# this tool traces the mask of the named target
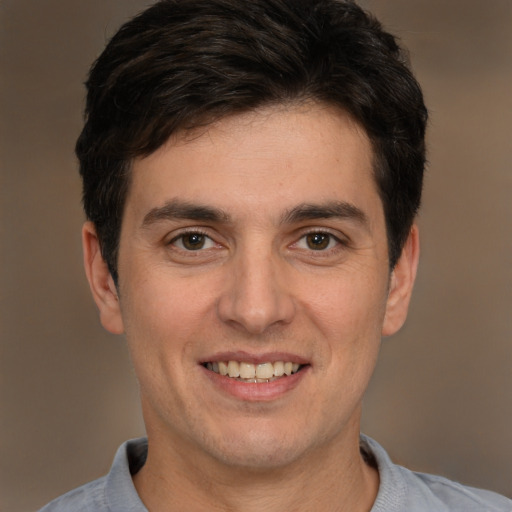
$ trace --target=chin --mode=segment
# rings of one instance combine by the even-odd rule
[[[228,466],[254,471],[259,471],[283,468],[292,464],[303,456],[307,449],[307,443],[305,439],[300,439],[295,435],[289,432],[273,432],[266,429],[254,428],[230,433],[217,442],[212,442],[209,451],[220,462]]]

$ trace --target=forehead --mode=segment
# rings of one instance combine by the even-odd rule
[[[305,102],[262,107],[245,113],[227,116],[206,126],[177,132],[166,144],[167,149],[171,147],[186,151],[192,147],[217,150],[226,152],[233,157],[256,151],[264,156],[267,149],[270,154],[275,148],[285,157],[289,154],[294,155],[297,159],[305,155],[297,151],[300,146],[309,154],[313,151],[327,152],[340,150],[349,155],[348,151],[357,143],[368,158],[369,164],[374,159],[371,143],[363,127],[348,114],[340,109],[319,102]]]
[[[373,149],[365,132],[348,114],[316,103],[290,107],[282,106],[262,109],[224,118],[204,128],[178,133],[154,153],[133,163],[131,185],[127,203],[142,210],[155,207],[172,199],[178,199],[225,208],[252,208],[254,213],[294,208],[294,203],[310,202],[314,203],[350,199],[361,203],[376,202],[380,205],[373,174]]]

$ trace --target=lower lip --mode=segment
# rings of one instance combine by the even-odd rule
[[[289,376],[282,377],[270,382],[254,383],[245,382],[218,374],[201,366],[202,369],[213,384],[218,387],[224,392],[238,399],[250,402],[262,402],[276,400],[297,387],[299,384],[309,372],[310,367],[306,366],[296,373]]]

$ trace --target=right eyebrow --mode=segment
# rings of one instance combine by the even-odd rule
[[[222,222],[229,222],[230,218],[226,212],[210,206],[191,203],[175,199],[167,202],[162,206],[151,209],[144,217],[142,223],[142,227],[148,227],[153,224],[160,221],[168,220],[185,219],[197,221]]]
[[[285,213],[281,221],[289,223],[320,219],[336,218],[343,219],[351,219],[359,223],[363,226],[368,229],[369,225],[369,220],[365,212],[356,206],[348,202],[342,201],[328,201],[330,202],[316,204],[310,203],[305,203],[298,205]]]

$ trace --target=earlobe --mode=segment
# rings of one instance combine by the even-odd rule
[[[124,331],[118,294],[115,284],[107,265],[101,254],[100,246],[95,227],[92,222],[86,222],[82,229],[82,240],[85,272],[88,280],[93,297],[99,310],[101,323],[106,330],[114,334],[122,334]]]
[[[395,333],[401,328],[405,321],[407,314],[413,287],[415,281],[419,257],[419,233],[417,225],[413,225],[403,249],[400,257],[391,274],[388,296],[386,306],[386,311],[382,331],[382,336],[389,336]]]

